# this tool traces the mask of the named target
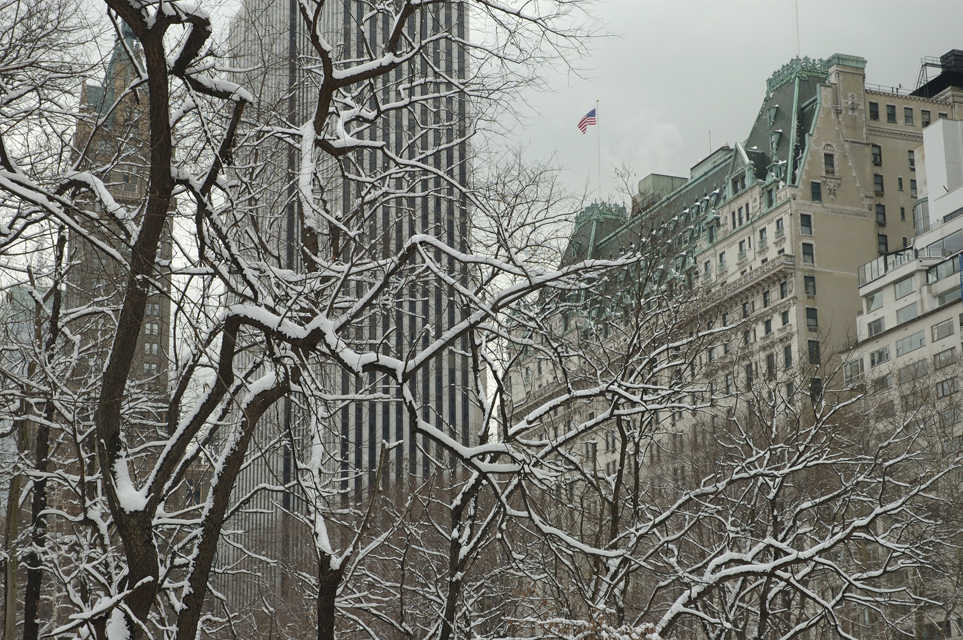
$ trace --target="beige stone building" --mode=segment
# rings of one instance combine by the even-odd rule
[[[80,169],[95,174],[104,182],[105,191],[100,202],[91,202],[91,223],[83,233],[71,233],[69,237],[66,297],[68,307],[87,308],[88,313],[78,313],[72,331],[83,336],[80,347],[81,363],[76,376],[79,385],[95,379],[103,369],[126,284],[125,270],[108,252],[116,249],[125,259],[147,200],[147,184],[144,168],[147,164],[149,129],[144,99],[134,87],[134,69],[127,52],[140,53],[132,35],[125,32],[126,47],[117,41],[102,83],[86,83],[82,89],[81,106],[86,117],[78,125],[75,136],[76,147],[85,153]],[[153,429],[166,420],[171,340],[170,273],[157,273],[148,302],[135,359],[131,364],[131,377],[146,394],[153,406],[144,418]],[[172,236],[168,228],[159,259],[169,265],[172,255]]]
[[[642,229],[670,229],[671,243],[666,259],[673,272],[692,287],[700,287],[716,301],[718,320],[735,328],[729,336],[695,356],[700,378],[716,392],[733,394],[761,378],[773,380],[800,364],[810,365],[811,381],[786,376],[782,390],[791,397],[804,385],[821,388],[823,372],[837,370],[840,354],[856,341],[856,319],[861,310],[857,272],[867,262],[909,245],[916,234],[913,211],[920,189],[916,156],[926,127],[940,119],[959,120],[963,89],[954,84],[957,57],[945,56],[946,68],[937,78],[914,92],[887,92],[866,84],[864,59],[838,53],[825,60],[795,59],[775,72],[767,81],[765,97],[746,141],[719,149],[695,165],[687,178],[653,175],[641,180],[631,215],[615,226],[610,216],[601,224],[577,225],[569,249],[568,258],[612,258],[629,250]],[[527,390],[525,403],[550,397],[554,372],[542,371],[517,387]],[[737,354],[738,368],[727,354]],[[946,85],[928,98],[937,85]]]

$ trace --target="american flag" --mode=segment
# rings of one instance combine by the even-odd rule
[[[594,109],[589,112],[582,118],[578,124],[578,128],[580,129],[583,134],[585,134],[588,126],[595,125],[597,124],[596,115],[596,109]]]

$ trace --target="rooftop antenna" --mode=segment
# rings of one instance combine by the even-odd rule
[[[792,0],[793,19],[795,54],[797,58],[801,57],[800,44],[799,28],[798,5],[798,0]]]

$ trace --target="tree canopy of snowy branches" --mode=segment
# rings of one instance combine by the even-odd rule
[[[849,609],[864,606],[886,622],[918,601],[906,577],[933,562],[941,479],[956,466],[955,456],[928,457],[925,420],[874,424],[858,420],[851,394],[764,394],[748,405],[708,383],[706,352],[735,329],[715,321],[719,304],[670,269],[671,247],[662,229],[641,229],[618,256],[561,252],[565,216],[575,207],[549,169],[511,153],[480,155],[476,135],[548,61],[579,53],[586,37],[580,0],[497,2],[486,0],[298,0],[289,42],[253,33],[268,53],[261,58],[212,46],[211,18],[201,7],[178,0],[103,0],[111,52],[86,66],[75,48],[100,34],[66,2],[5,0],[0,17],[0,276],[9,344],[0,354],[2,423],[19,451],[8,492],[5,547],[5,637],[166,638],[297,636],[430,638],[530,636],[633,639],[697,631],[708,637],[795,637],[826,626],[854,638]],[[667,476],[660,451],[691,438],[683,473]],[[280,60],[290,72],[278,85],[267,71]],[[299,52],[282,60],[269,45],[281,44]],[[232,33],[228,47],[239,46],[252,30]]]

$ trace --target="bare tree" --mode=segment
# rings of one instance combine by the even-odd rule
[[[451,535],[440,626],[431,632],[449,638],[463,600],[460,575],[497,529],[500,511],[478,512],[479,490],[487,486],[502,501],[497,475],[517,469],[524,458],[509,445],[489,439],[491,412],[484,392],[489,342],[507,333],[502,317],[539,290],[580,287],[579,282],[636,260],[633,256],[550,268],[520,251],[519,234],[530,234],[540,220],[500,218],[509,207],[487,203],[438,161],[453,145],[466,143],[475,130],[471,120],[444,145],[426,134],[457,122],[432,122],[438,104],[471,101],[475,119],[530,77],[525,69],[569,46],[580,46],[564,22],[577,3],[548,3],[534,14],[482,1],[470,6],[489,27],[485,41],[473,42],[442,18],[468,9],[467,2],[374,4],[358,29],[386,29],[357,52],[338,49],[323,30],[326,3],[302,3],[300,10],[315,62],[316,103],[305,122],[243,120],[253,95],[221,77],[206,45],[211,25],[204,11],[182,3],[145,4],[111,0],[105,4],[118,35],[108,68],[114,71],[92,111],[68,105],[3,132],[0,182],[10,203],[0,242],[6,254],[48,252],[41,287],[54,296],[38,295],[38,315],[48,328],[48,353],[34,353],[45,366],[55,353],[65,367],[40,366],[21,398],[42,397],[43,414],[28,416],[41,431],[54,427],[62,441],[56,508],[45,507],[39,484],[31,486],[40,516],[54,516],[80,562],[63,564],[58,550],[40,560],[57,582],[50,602],[57,635],[84,629],[96,637],[163,635],[195,638],[201,626],[225,521],[239,504],[231,498],[259,425],[283,397],[302,404],[316,446],[328,447],[332,413],[347,405],[385,403],[384,384],[391,386],[426,460],[444,467],[444,458],[464,469],[463,486],[445,500],[453,531],[476,531],[464,539]],[[300,461],[302,473],[264,491],[296,492],[303,501],[317,562],[316,589],[318,637],[333,638],[336,604],[353,563],[370,554],[362,541],[385,522],[374,490],[356,522],[346,518],[339,552],[325,528],[341,516],[331,505],[347,496],[326,467],[336,457],[328,453]],[[276,140],[296,152],[297,261],[283,260],[248,217],[262,189],[251,156],[235,148]],[[497,223],[483,252],[468,243],[449,245],[441,234],[415,233],[396,219],[402,236],[389,244],[370,235],[373,215],[427,197],[451,199],[463,213],[476,208]],[[435,425],[411,386],[429,364],[449,357],[469,360],[470,387],[487,418],[470,445],[448,433],[471,425]],[[387,339],[401,329],[390,320],[398,301],[421,295],[427,277],[461,310],[458,321],[434,336],[428,326],[400,352]],[[157,335],[153,298],[174,307],[166,367],[136,371],[144,334]],[[393,112],[402,113],[411,128],[399,148],[381,144],[371,132]],[[439,40],[473,60],[465,76],[445,75],[434,59]],[[102,295],[70,278],[95,260],[111,278]],[[332,210],[325,196],[333,176],[354,190],[350,210]],[[46,134],[72,146],[51,164],[28,143]],[[40,590],[31,590],[25,624],[28,637],[38,636]],[[359,391],[347,395],[330,382],[341,375],[359,381]],[[170,379],[166,400],[150,393],[149,377]],[[35,478],[48,479],[44,452],[33,459]],[[254,221],[288,219],[286,209],[258,213]],[[304,444],[304,434],[280,433],[278,444]],[[57,299],[62,288],[75,290],[65,309]],[[26,245],[31,237],[56,237],[56,243]],[[400,95],[383,96],[390,78]],[[209,305],[210,295],[221,295],[226,306]],[[201,500],[181,507],[185,493]]]
[[[846,607],[901,601],[892,579],[927,564],[934,490],[955,461],[926,458],[925,422],[875,423],[854,433],[854,397],[831,398],[798,371],[779,383],[746,379],[734,348],[722,375],[709,353],[741,330],[722,323],[723,307],[693,282],[691,258],[671,250],[673,224],[641,228],[611,207],[576,219],[576,229],[629,229],[616,252],[597,256],[591,242],[562,249],[560,221],[574,208],[545,168],[508,154],[502,172],[469,168],[474,134],[547,57],[578,50],[584,32],[570,27],[584,3],[555,1],[520,7],[485,1],[359,2],[352,47],[329,28],[333,3],[305,0],[298,4],[306,76],[270,100],[259,100],[209,47],[210,18],[188,3],[105,0],[115,37],[107,86],[85,85],[83,109],[65,95],[71,74],[44,61],[3,66],[3,109],[25,117],[6,119],[0,140],[0,283],[27,285],[35,329],[22,344],[23,362],[5,366],[4,410],[33,434],[34,452],[22,452],[25,482],[7,504],[31,503],[31,525],[8,556],[8,574],[26,570],[24,637],[73,634],[101,638],[276,634],[415,638],[554,634],[593,637],[700,630],[707,638],[793,636],[826,625],[851,638]],[[467,414],[446,411],[427,400],[432,366],[461,372]],[[241,609],[228,587],[240,575],[256,583],[262,572],[280,571],[289,594],[263,587]],[[366,412],[396,416],[405,430],[345,441],[344,424],[360,424]],[[242,529],[264,510],[281,513],[277,536]],[[434,204],[450,207],[451,218],[429,219]],[[471,61],[458,69],[447,66],[442,53]],[[474,39],[465,30],[469,10],[480,28]],[[289,108],[292,97],[312,99],[307,109]],[[367,461],[348,465],[348,444]],[[428,322],[444,306],[450,321]],[[61,86],[54,104],[41,92]]]

